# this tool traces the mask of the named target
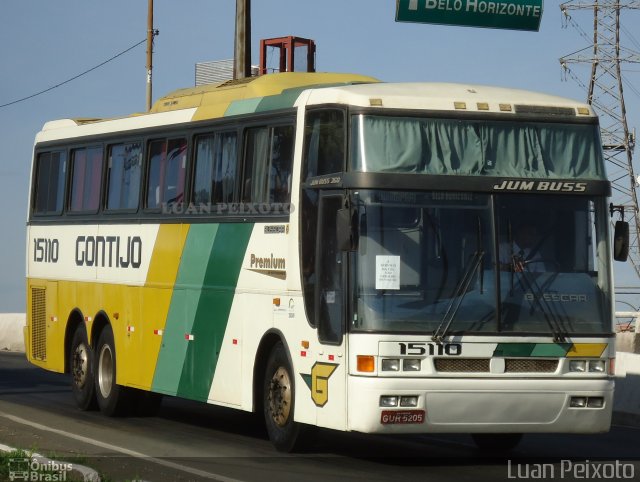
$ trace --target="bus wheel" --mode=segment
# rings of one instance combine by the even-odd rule
[[[88,339],[86,329],[80,324],[76,329],[73,336],[69,355],[69,364],[72,382],[72,391],[77,407],[82,410],[91,410],[96,408],[96,399],[94,385],[94,368],[93,370],[94,359],[93,352],[88,343]]]
[[[277,450],[283,452],[290,452],[299,447],[300,424],[294,421],[294,402],[295,388],[293,374],[284,345],[280,342],[273,347],[266,366],[263,390],[263,407],[266,426],[269,438]]]
[[[96,356],[95,391],[98,404],[101,412],[108,416],[114,416],[123,415],[125,411],[129,408],[129,394],[127,388],[116,384],[116,355],[113,334],[111,327],[107,324],[100,334],[96,348]]]
[[[472,434],[472,437],[476,445],[480,450],[490,452],[506,452],[515,448],[520,442],[524,434],[515,433],[491,434],[483,433],[485,434]]]

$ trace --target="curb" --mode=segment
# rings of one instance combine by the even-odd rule
[[[77,464],[64,462],[58,462],[34,452],[35,453],[30,453],[31,464],[35,460],[40,466],[59,467],[70,465],[71,467],[68,472],[75,473],[81,477],[84,482],[100,482],[101,480],[97,471],[85,466]],[[16,451],[17,449],[1,444],[0,445],[0,451],[6,453]],[[61,473],[66,474],[66,470]]]

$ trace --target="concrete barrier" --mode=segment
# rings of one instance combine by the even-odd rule
[[[23,328],[26,323],[26,315],[23,313],[11,313],[7,314],[0,314],[0,350],[4,350],[25,352]]]

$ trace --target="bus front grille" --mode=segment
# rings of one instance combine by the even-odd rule
[[[505,361],[505,373],[552,373],[556,371],[559,361],[556,359],[525,359],[507,358]]]
[[[486,358],[453,359],[451,358],[436,358],[434,361],[436,371],[441,372],[489,372],[490,368],[490,359]]]
[[[32,287],[31,292],[31,349],[33,358],[44,361],[46,358],[46,288],[40,288]]]
[[[490,363],[491,359],[487,358],[471,358],[465,359],[455,358],[435,358],[434,365],[437,372],[458,373],[470,372],[475,373],[489,373],[491,370]],[[556,371],[559,363],[557,359],[530,359],[505,358],[504,373],[552,373]]]

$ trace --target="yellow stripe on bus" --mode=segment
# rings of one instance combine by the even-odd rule
[[[140,306],[140,313],[131,315],[137,322],[134,331],[128,331],[125,325],[119,331],[122,349],[119,355],[120,361],[117,374],[130,385],[147,390],[151,388],[156,363],[162,342],[162,337],[177,275],[182,253],[190,226],[186,224],[162,224],[159,228],[145,284],[142,288],[127,288],[127,298],[140,296],[138,304],[133,302],[133,306]],[[131,307],[131,298],[120,302]]]
[[[598,358],[602,356],[608,345],[605,343],[580,343],[578,344],[574,344],[569,350],[566,357],[594,357]]]

